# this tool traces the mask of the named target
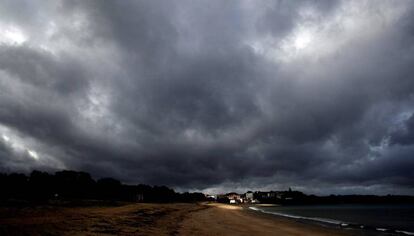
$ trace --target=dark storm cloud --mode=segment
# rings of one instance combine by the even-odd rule
[[[394,132],[391,136],[391,143],[394,144],[406,145],[410,145],[414,144],[414,115],[411,115],[404,123],[402,128],[401,129]]]
[[[414,83],[413,4],[409,2],[377,1],[277,1],[271,2],[175,1],[77,1],[47,2],[42,6],[31,6],[29,2],[10,1],[2,4],[0,52],[0,167],[4,170],[29,170],[35,168],[67,168],[88,171],[97,176],[113,176],[132,183],[166,184],[184,189],[223,189],[264,188],[293,186],[306,191],[325,192],[358,191],[413,193],[412,176],[414,147],[413,128]]]
[[[82,74],[82,70],[81,65],[77,65],[77,62],[69,57],[63,55],[59,58],[43,51],[27,47],[10,47],[0,46],[0,66],[3,71],[19,79],[24,83],[30,84],[37,87],[49,88],[60,94],[64,95],[68,93],[80,90],[88,86],[87,81]]]

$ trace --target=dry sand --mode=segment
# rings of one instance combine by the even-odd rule
[[[19,208],[0,208],[0,235],[122,235],[242,235],[278,235],[282,236],[297,235],[319,236],[326,235],[351,235],[342,230],[329,229],[281,218],[266,215],[235,206],[220,204],[132,204],[118,207],[41,207]]]
[[[271,216],[267,216],[261,213],[257,213],[242,207],[222,204],[209,204],[210,207],[202,211],[193,212],[183,222],[179,231],[180,235],[198,235],[202,236],[207,235],[253,235],[255,236],[270,235],[288,236],[293,235],[320,236],[337,235],[352,235],[351,232],[346,232],[342,230],[325,228],[318,226],[297,222],[279,217]]]

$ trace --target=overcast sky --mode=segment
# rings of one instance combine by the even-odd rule
[[[142,183],[172,186],[179,190],[201,190],[209,192],[279,189],[291,188],[317,194],[339,193],[414,194],[414,1],[404,0],[396,1],[254,1],[195,0],[159,1],[59,1],[3,0],[0,4],[0,172],[71,169],[90,172],[95,178],[111,176],[128,183]]]

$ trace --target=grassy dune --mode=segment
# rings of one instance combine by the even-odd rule
[[[62,207],[45,207],[15,208],[4,208],[0,209],[0,235],[174,235],[178,232],[179,224],[188,213],[206,208],[205,206],[194,204],[134,204],[116,207],[74,207],[70,208]]]

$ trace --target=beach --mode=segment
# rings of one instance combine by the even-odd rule
[[[142,203],[118,206],[86,207],[53,207],[49,206],[17,208],[0,208],[0,235],[185,235],[253,235],[257,236],[264,235],[303,235],[314,236],[337,235],[353,235],[352,232],[303,223],[279,217],[269,216],[249,210],[245,207],[215,203],[205,204],[151,204]]]
[[[245,207],[233,205],[219,204],[209,204],[208,208],[201,211],[191,213],[183,222],[178,235],[253,235],[257,236],[266,235],[283,235],[287,236],[292,235],[322,236],[333,235],[360,235],[355,232],[348,232],[343,230],[330,228],[298,222],[288,219],[267,215],[249,210]]]

